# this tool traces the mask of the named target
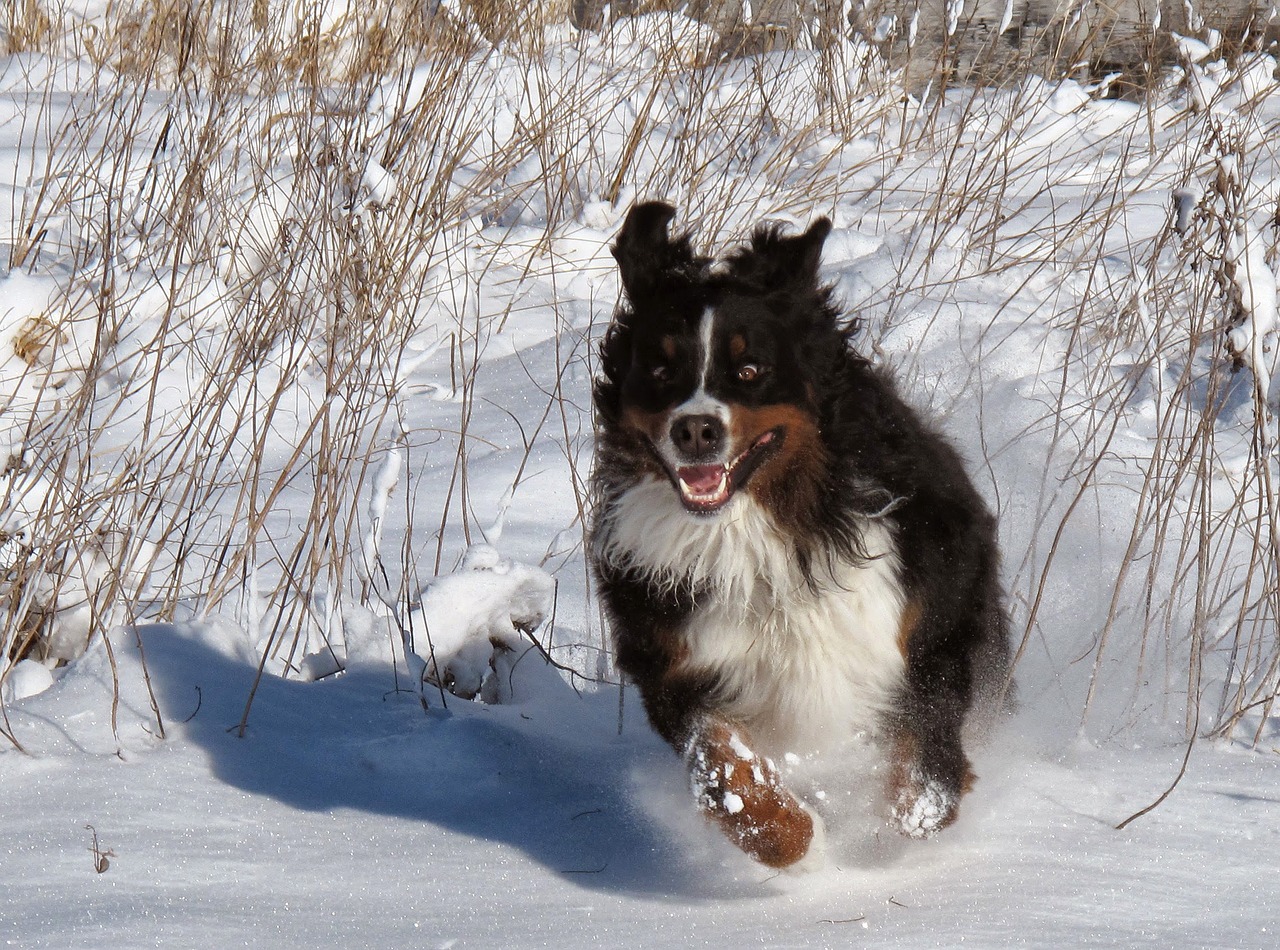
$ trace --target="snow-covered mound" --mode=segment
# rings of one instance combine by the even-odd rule
[[[535,654],[527,667],[544,668],[545,649],[538,641],[544,623],[553,615],[555,580],[544,571],[501,559],[496,550],[488,545],[473,545],[467,552],[458,572],[435,579],[423,590],[404,622],[405,650],[417,661],[412,665],[421,678],[467,700],[479,696],[489,703],[509,701],[516,692],[514,674],[528,654]]]

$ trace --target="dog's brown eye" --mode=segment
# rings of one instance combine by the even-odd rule
[[[742,365],[737,372],[737,377],[740,381],[748,383],[752,382],[758,379],[761,374],[761,369],[757,364],[748,363]]]
[[[671,378],[671,371],[669,367],[665,365],[660,364],[652,367],[650,371],[651,376],[655,381],[662,382],[668,382]]]

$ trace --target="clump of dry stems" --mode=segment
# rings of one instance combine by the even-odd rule
[[[22,190],[5,267],[54,284],[50,308],[30,315],[4,344],[26,365],[28,402],[0,408],[25,420],[0,471],[0,669],[24,658],[70,658],[116,624],[238,611],[265,656],[285,671],[298,668],[304,642],[341,640],[344,604],[394,613],[490,521],[473,496],[477,384],[488,339],[519,320],[523,289],[558,280],[555,237],[589,205],[646,193],[674,200],[705,236],[733,236],[764,214],[827,211],[860,192],[869,170],[932,154],[941,178],[929,194],[862,192],[865,204],[918,221],[897,258],[895,281],[864,300],[868,325],[891,328],[909,302],[955,300],[969,281],[1012,274],[1020,287],[1045,274],[1069,274],[1082,293],[1048,320],[1069,339],[1059,389],[1042,422],[1052,470],[1008,560],[1024,649],[1040,635],[1061,567],[1059,545],[1115,475],[1114,441],[1132,407],[1132,379],[1149,379],[1155,436],[1145,456],[1127,461],[1134,513],[1096,637],[1083,661],[1095,667],[1081,701],[1087,715],[1122,628],[1140,647],[1124,654],[1133,681],[1181,657],[1180,695],[1225,734],[1252,712],[1269,713],[1279,678],[1273,410],[1257,386],[1235,497],[1223,497],[1216,461],[1241,431],[1222,415],[1232,376],[1221,336],[1231,321],[1223,235],[1251,213],[1238,176],[1208,191],[1180,232],[1172,224],[1136,251],[1121,288],[1098,238],[1125,223],[1125,193],[1103,187],[1044,232],[1013,233],[1013,185],[1045,166],[1015,143],[1034,82],[1129,57],[1147,90],[1168,76],[1156,39],[1137,54],[1107,45],[1107,26],[1096,19],[1017,24],[1021,45],[983,20],[911,31],[916,5],[756,4],[752,21],[734,4],[689,5],[707,27],[704,40],[657,43],[643,69],[626,53],[603,69],[548,66],[545,27],[557,28],[606,64],[613,22],[672,5],[385,0],[357,5],[148,0],[116,6],[107,21],[81,25],[49,3],[10,3],[3,34],[10,50],[78,63],[75,84],[96,94],[67,97],[34,75],[26,97]],[[585,383],[592,362],[586,331],[557,309],[556,379],[535,379],[536,426],[522,429],[517,485],[539,440],[555,440],[567,459],[581,523],[590,434]],[[410,478],[377,564],[361,561],[372,473],[392,449],[414,464],[444,458],[442,491],[420,496]],[[440,389],[453,421],[425,433],[406,426],[416,341],[430,322],[450,370]],[[803,122],[779,59],[746,54],[793,45],[811,49]],[[1175,149],[1149,97],[1135,118],[1132,154]],[[474,107],[499,74],[520,121],[499,131]],[[1188,181],[1223,154],[1245,150],[1228,132],[1201,142]],[[174,407],[166,397],[172,373],[198,381],[194,399]],[[940,268],[959,224],[966,232],[965,269]],[[583,572],[581,555],[550,544],[547,557],[560,569]],[[1003,116],[986,107],[982,82],[1008,89]],[[983,445],[996,480],[1016,449]],[[482,235],[495,227],[521,236],[516,252]],[[1111,367],[1136,350],[1143,361],[1119,383]],[[1039,239],[1043,254],[1010,256],[1009,246]],[[982,144],[969,154],[954,148],[968,134]],[[1206,658],[1220,695],[1207,697]],[[727,177],[725,155],[749,173]],[[603,320],[613,299],[593,301]]]

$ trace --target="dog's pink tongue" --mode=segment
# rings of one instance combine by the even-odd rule
[[[680,468],[677,473],[680,479],[694,494],[705,495],[715,492],[720,488],[725,471],[724,466],[720,465],[685,466]]]

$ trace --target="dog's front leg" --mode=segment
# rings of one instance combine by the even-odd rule
[[[656,587],[642,574],[597,561],[596,567],[601,592],[611,617],[616,662],[638,688],[652,727],[686,760],[697,805],[746,853],[772,868],[792,865],[808,854],[821,830],[820,822],[784,786],[775,764],[753,750],[749,733],[716,709],[713,697],[719,692],[714,675],[686,668],[687,647],[678,632],[692,614],[695,597],[686,587]]]
[[[717,823],[728,837],[745,852],[765,865],[778,868],[793,865],[808,854],[820,829],[815,816],[785,787],[774,763],[752,749],[749,736],[741,727],[715,715],[706,715],[694,729],[685,754],[690,770],[692,788],[700,811]]]
[[[972,787],[975,778],[962,745],[961,731],[969,695],[969,676],[966,664],[956,663],[944,673],[928,662],[921,661],[909,671],[909,692],[902,712],[892,731],[891,766],[889,772],[889,802],[892,820],[902,833],[913,838],[929,837],[953,823],[957,817],[961,799]]]

